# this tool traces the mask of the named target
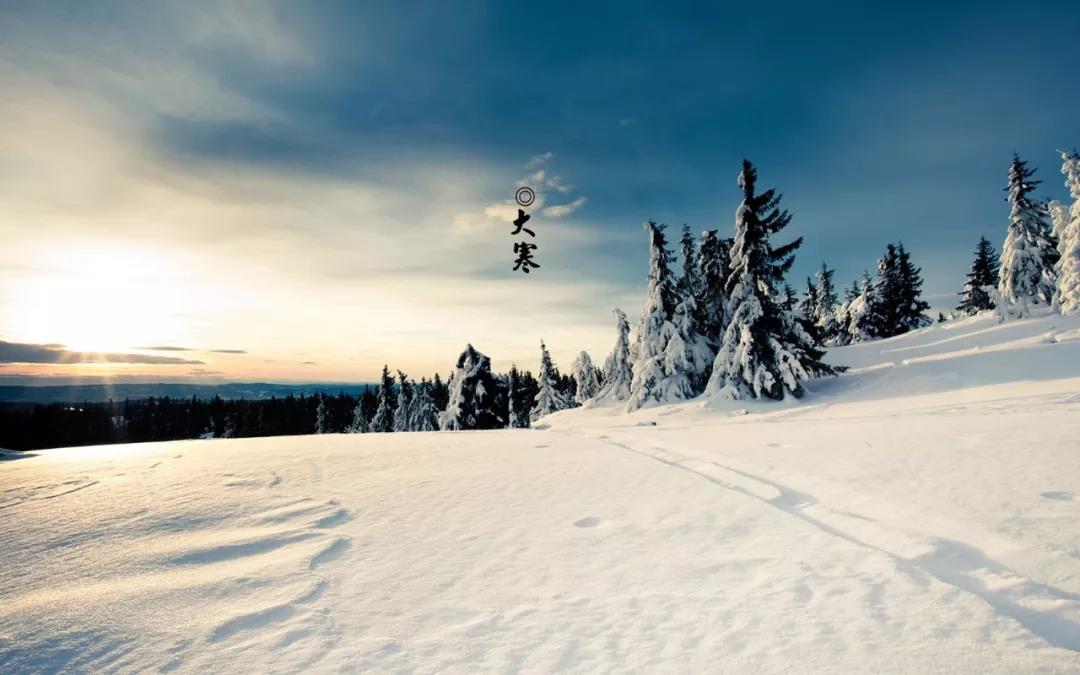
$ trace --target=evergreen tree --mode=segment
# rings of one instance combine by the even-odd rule
[[[802,298],[799,303],[798,308],[806,322],[812,325],[816,324],[818,319],[817,310],[818,303],[817,296],[818,290],[810,277],[807,277],[805,290]]]
[[[700,295],[698,302],[700,321],[698,332],[705,336],[711,345],[717,346],[727,324],[726,286],[730,264],[730,240],[717,238],[715,230],[705,230],[701,236],[698,260],[700,271],[698,276],[700,285]]]
[[[522,376],[516,366],[512,366],[507,376],[508,388],[508,428],[530,428],[529,407],[530,398],[527,398]]]
[[[406,432],[411,431],[412,414],[413,384],[409,382],[405,373],[398,369],[398,375],[399,381],[397,403],[393,419],[393,431],[398,432]]]
[[[579,404],[583,404],[597,395],[600,387],[591,358],[586,351],[581,351],[572,365],[572,372],[576,385],[576,392],[575,399]]]
[[[449,380],[449,401],[446,410],[439,415],[439,422],[441,430],[465,430],[502,428],[506,426],[504,410],[497,405],[502,387],[491,374],[490,358],[476,350],[470,343],[459,357],[454,371]]]
[[[975,258],[970,267],[961,295],[962,299],[956,310],[968,315],[976,314],[977,312],[995,308],[992,296],[993,289],[997,287],[998,281],[999,263],[996,252],[989,240],[981,236],[975,252]]]
[[[439,427],[438,417],[439,413],[434,401],[431,384],[423,377],[421,382],[415,389],[412,403],[409,427],[410,431],[437,431]]]
[[[1031,180],[1035,172],[1018,155],[1014,155],[1006,188],[1007,200],[1011,207],[1010,224],[1002,252],[998,291],[1002,301],[1009,306],[1008,313],[1017,316],[1025,316],[1030,305],[1048,304],[1052,301],[1056,285],[1055,264],[1058,258],[1057,246],[1046,220],[1048,213],[1046,205],[1029,195],[1041,181]]]
[[[897,244],[898,259],[899,294],[896,312],[899,333],[904,333],[930,325],[932,321],[925,313],[930,307],[929,303],[923,300],[921,296],[923,281],[921,274],[921,268],[915,266],[902,243]]]
[[[447,386],[443,381],[438,373],[435,373],[431,383],[431,391],[433,400],[437,409],[441,411],[446,409],[449,396],[449,391]]]
[[[324,394],[318,394],[318,404],[316,413],[315,430],[315,434],[324,434],[329,433],[329,415]]]
[[[680,280],[683,293],[693,296],[696,301],[701,295],[702,288],[698,255],[694,239],[688,226],[683,224],[680,245],[682,260],[682,274]]]
[[[353,416],[350,424],[348,428],[348,433],[364,433],[368,432],[369,420],[365,412],[363,396],[360,396],[357,401],[353,412]]]
[[[369,432],[379,433],[392,432],[394,428],[394,408],[393,397],[394,381],[390,374],[388,366],[384,365],[379,386],[376,393],[377,407],[368,427]]]
[[[880,315],[875,287],[868,272],[864,272],[862,281],[859,285],[857,295],[848,302],[846,319],[847,333],[845,339],[848,344],[868,341],[878,337],[878,319]]]
[[[798,296],[796,292],[789,284],[785,283],[779,297],[779,304],[782,309],[789,312],[794,312],[798,304]]]
[[[645,303],[639,325],[632,368],[633,376],[627,410],[632,411],[649,404],[666,401],[668,374],[665,370],[665,350],[676,329],[671,321],[678,303],[678,293],[671,273],[664,225],[659,225],[653,221],[648,221],[644,226],[649,235],[650,247],[649,280]]]
[[[1070,152],[1061,152],[1063,160],[1062,172],[1066,177],[1066,185],[1073,200],[1067,218],[1059,217],[1067,222],[1060,226],[1061,236],[1059,248],[1061,256],[1057,268],[1057,283],[1054,304],[1062,314],[1070,314],[1080,311],[1080,153],[1074,150]]]
[[[743,199],[736,213],[736,236],[732,252],[731,275],[728,281],[731,321],[724,334],[708,385],[708,393],[731,398],[747,397],[781,399],[788,393],[799,398],[804,392],[801,381],[820,375],[835,374],[838,370],[820,361],[824,353],[791,314],[780,309],[775,302],[776,289],[794,262],[794,252],[802,243],[801,238],[774,249],[768,238],[780,231],[790,222],[790,214],[777,209],[781,197],[770,189],[759,195],[755,193],[756,171],[745,159],[738,183],[743,192]]]
[[[613,310],[616,317],[617,338],[611,354],[606,358],[603,377],[603,385],[598,395],[598,399],[605,400],[623,401],[628,399],[633,376],[630,359],[629,324],[625,313],[617,308]]]
[[[814,306],[814,323],[822,340],[829,340],[835,337],[837,332],[835,317],[835,311],[838,304],[838,300],[833,281],[835,271],[828,268],[824,261],[816,275],[818,283],[815,287]]]
[[[553,364],[550,354],[542,340],[541,343],[541,363],[537,382],[538,388],[530,415],[531,419],[535,421],[546,415],[571,407],[568,399],[558,388],[559,375]]]

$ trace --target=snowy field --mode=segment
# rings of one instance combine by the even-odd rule
[[[834,350],[829,359],[854,367],[845,377],[812,383],[812,396],[795,404],[691,403],[623,414],[612,408],[578,409],[551,416],[539,430],[215,440],[46,451],[0,461],[0,672],[72,671],[171,672],[756,672],[1023,673],[1080,671],[1080,319],[1052,317],[1002,324],[981,316],[889,340]]]

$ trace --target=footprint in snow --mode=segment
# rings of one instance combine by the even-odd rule
[[[574,522],[574,525],[579,528],[595,528],[601,525],[604,521],[597,517],[590,516],[578,520]]]
[[[1073,497],[1072,493],[1065,491],[1049,491],[1040,493],[1040,496],[1049,499],[1063,501],[1072,501]]]

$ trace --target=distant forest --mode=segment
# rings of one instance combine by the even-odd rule
[[[232,438],[356,432],[355,422],[358,409],[366,420],[375,418],[379,404],[378,385],[365,385],[359,395],[349,393],[275,396],[267,399],[227,399],[220,397],[151,397],[118,401],[69,403],[0,403],[0,449],[25,450],[92,445],[218,438]],[[431,396],[436,407],[442,411],[448,404],[449,388],[437,374],[430,383]],[[518,391],[522,400],[532,400],[536,393],[537,380],[528,371],[519,373]],[[572,377],[556,375],[557,386],[571,396],[576,384]],[[394,386],[394,397],[400,393],[399,387]]]

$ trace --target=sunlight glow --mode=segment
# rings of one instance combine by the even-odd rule
[[[128,246],[81,245],[42,248],[33,262],[33,272],[9,280],[7,321],[10,332],[26,341],[61,343],[73,350],[99,352],[127,351],[135,347],[176,340],[180,325],[177,317],[190,307],[191,297],[185,292],[182,276],[176,263],[154,250]]]

